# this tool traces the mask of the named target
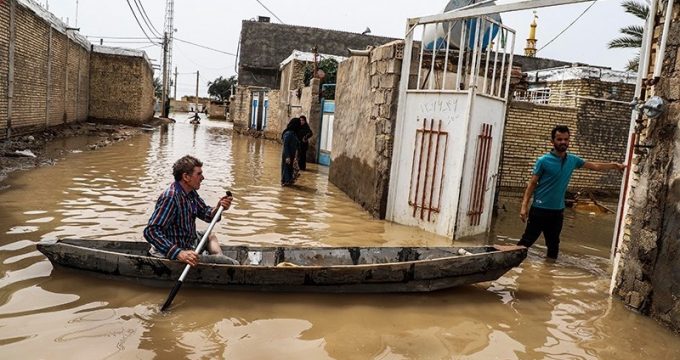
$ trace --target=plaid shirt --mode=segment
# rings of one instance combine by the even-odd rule
[[[214,208],[207,206],[194,189],[187,194],[178,182],[175,182],[159,196],[155,208],[143,233],[146,240],[161,253],[170,259],[175,259],[180,251],[194,248],[196,241],[196,231],[195,218],[208,222],[212,220],[211,216]]]

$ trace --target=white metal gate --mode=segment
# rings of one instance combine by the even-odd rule
[[[413,18],[406,36],[402,68],[398,112],[395,133],[387,211],[387,218],[398,223],[420,227],[429,231],[456,238],[488,231],[497,172],[512,65],[515,31],[488,17],[472,17],[462,18],[453,13],[443,14],[428,22]],[[421,35],[421,41],[413,40],[417,30]],[[437,34],[435,39],[427,39],[427,34]],[[459,38],[452,40],[452,34]]]

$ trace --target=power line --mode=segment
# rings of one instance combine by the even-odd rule
[[[202,69],[206,69],[216,71],[221,71],[225,69],[229,68],[229,66],[221,67],[217,68],[213,67],[209,67],[198,63],[188,56],[182,51],[180,47],[176,47],[177,52],[186,59],[197,66]],[[195,72],[192,73],[195,74]]]
[[[581,18],[588,10],[594,6],[597,1],[598,0],[594,0],[586,9],[558,34],[552,39],[549,41],[543,46],[536,51],[538,52],[545,48],[546,47],[560,36]]]
[[[146,39],[146,37],[135,37],[115,36],[104,36],[90,35],[86,35],[87,38],[91,38],[114,39],[132,39],[130,40],[139,39]]]
[[[139,9],[143,19],[146,18],[145,22],[149,27],[152,33],[153,33],[157,36],[161,37],[161,33],[154,27],[152,22],[148,16],[143,5],[140,0],[134,0],[138,8]]]
[[[126,0],[127,3],[140,29],[144,34],[149,41],[149,42],[154,43],[155,43],[149,36],[144,29],[139,20],[134,10],[131,5],[129,0]]]
[[[263,4],[260,0],[256,0],[262,7],[277,19],[280,23],[285,24],[280,18]]]
[[[233,56],[236,56],[236,54],[229,52],[224,51],[213,48],[188,41],[180,39],[176,37],[175,36],[174,40],[192,45],[206,49],[214,51],[220,53]]]

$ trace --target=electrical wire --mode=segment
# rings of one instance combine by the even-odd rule
[[[537,52],[541,51],[565,32],[581,18],[588,10],[594,6],[597,1],[598,0],[593,0],[593,2],[577,17],[567,26],[559,33],[552,39],[549,41],[543,46],[536,51]]]
[[[147,39],[144,37],[136,37],[116,36],[102,36],[90,35],[86,35],[87,38],[91,38],[114,39]]]
[[[149,27],[152,33],[153,33],[157,36],[162,37],[161,33],[154,27],[152,22],[148,16],[143,5],[140,0],[134,0],[136,4],[138,9],[139,9],[143,19],[146,18],[145,22]]]
[[[285,24],[280,18],[263,4],[260,0],[256,0],[263,8],[277,19],[280,23]]]
[[[234,56],[236,56],[236,54],[213,48],[188,41],[180,39],[176,37],[172,38],[177,41],[189,44],[195,46],[213,51],[224,54]]]
[[[130,3],[130,0],[126,0],[127,3],[140,29],[144,34],[149,41],[149,42],[154,43],[155,43],[149,36],[144,29],[139,20],[137,17],[137,15],[132,7]]]

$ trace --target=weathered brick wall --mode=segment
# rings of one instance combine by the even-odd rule
[[[272,90],[268,92],[268,116],[266,128],[264,130],[264,136],[268,139],[278,140],[287,123],[284,116],[283,109],[280,98],[281,91],[277,90]]]
[[[333,130],[333,139],[332,160],[329,172],[329,180],[375,217],[384,218],[387,201],[393,132],[396,115],[399,82],[403,53],[403,41],[397,41],[375,48],[368,57],[351,57],[339,64],[336,89],[336,109]]]
[[[89,64],[89,53],[82,40],[68,39],[64,29],[57,27],[37,14],[24,1],[6,1],[0,4],[0,63],[0,138],[6,137],[8,125],[13,135],[24,133],[48,126],[86,119],[88,110],[87,95],[89,84],[88,68]],[[10,54],[10,39],[13,35],[14,52]],[[13,75],[13,84],[9,83],[9,73]],[[12,90],[10,106],[10,86]],[[13,61],[13,68],[8,66]]]
[[[673,19],[657,17],[654,32],[658,39],[665,21],[671,21],[667,45],[659,81],[655,86],[645,87],[646,96],[658,95],[667,101],[668,111],[657,119],[639,118],[643,121],[638,127],[641,144],[653,147],[641,150],[633,157],[630,181],[630,189],[627,199],[628,203],[619,252],[616,258],[614,274],[615,279],[613,294],[631,308],[654,318],[675,331],[680,332],[680,262],[677,257],[680,251],[680,165],[678,140],[680,136],[678,125],[680,121],[680,0],[674,0]],[[650,58],[655,59],[658,47],[654,46]],[[653,73],[653,63],[648,72]]]
[[[50,49],[50,87],[49,106],[50,110],[49,115],[49,126],[59,125],[67,122],[67,117],[65,112],[66,98],[66,73],[65,71],[67,59],[66,53],[68,41],[67,36],[53,29],[52,32],[52,39]]]
[[[208,108],[208,117],[211,119],[222,120],[226,119],[225,112],[226,105],[223,105],[215,103],[211,103]]]
[[[598,161],[607,162],[614,161],[623,162],[630,120],[630,110],[629,105],[556,95],[555,93],[602,98],[625,101],[633,97],[634,86],[629,84],[603,82],[595,79],[582,79],[545,84],[553,90],[548,105],[540,105],[524,102],[512,101],[508,109],[501,172],[501,189],[522,192],[530,178],[531,170],[537,158],[553,148],[550,142],[550,132],[555,125],[568,125],[572,133],[570,151],[588,161]],[[576,170],[570,183],[570,191],[591,191],[615,194],[620,190],[621,174],[617,172],[596,172],[585,170]]]
[[[251,106],[253,95],[253,91],[258,91],[262,88],[253,88],[246,86],[238,86],[236,95],[231,99],[230,106],[230,118],[234,123],[233,127],[236,132],[253,136],[266,138],[271,140],[280,141],[281,133],[287,124],[289,119],[287,115],[286,106],[282,103],[280,90],[267,90],[268,106],[267,124],[265,128],[259,132],[254,129],[250,129]]]
[[[10,13],[9,4],[6,2],[0,5],[0,86],[0,140],[6,136],[7,120],[8,116],[7,112],[8,106],[8,99],[7,95],[8,83],[8,68],[9,64],[7,55],[9,52],[9,33]]]
[[[49,34],[49,25],[35,16],[27,9],[17,5],[16,10],[16,37],[14,59],[14,94],[11,112],[11,125],[13,129],[26,128],[37,126],[45,126],[47,85],[47,71],[48,49],[47,42]]]
[[[122,122],[134,125],[138,125],[151,119],[153,115],[153,84],[152,80],[153,72],[146,59],[140,56],[128,56],[113,54],[102,48],[100,53],[95,46],[95,51],[91,52],[90,65],[90,117],[100,120]]]
[[[6,137],[9,124],[13,135],[20,134],[55,125],[88,119],[89,113],[89,104],[91,88],[90,73],[90,45],[83,37],[72,31],[67,31],[63,23],[45,14],[38,4],[25,0],[8,0],[0,2],[0,138]],[[131,111],[136,119],[150,119],[153,114],[153,100],[152,69],[147,65],[148,70],[142,67],[120,68],[121,72],[132,72],[137,75],[131,78],[121,77],[111,77],[108,84],[118,82],[114,93],[107,93],[106,97],[129,96],[140,104]],[[13,75],[13,84],[9,83],[9,74]],[[10,42],[13,47],[13,53],[10,52]],[[10,106],[10,87],[12,92]],[[9,63],[13,63],[11,70]]]
[[[233,122],[233,129],[238,132],[242,133],[248,130],[251,98],[249,87],[238,84],[236,93],[230,101],[230,118]]]

